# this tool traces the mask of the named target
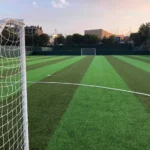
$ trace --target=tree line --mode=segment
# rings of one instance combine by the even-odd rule
[[[142,24],[139,29],[137,33],[133,33],[130,35],[130,39],[134,41],[135,46],[141,46],[139,45],[143,44],[144,40],[145,42],[147,38],[150,37],[150,23],[144,23],[146,24]]]
[[[18,46],[20,43],[20,36],[19,38],[18,34],[19,36],[18,31],[15,31],[15,28],[11,28],[5,27],[0,36],[0,45],[11,45]],[[33,34],[25,34],[25,45],[28,46],[47,46],[49,43],[49,39],[50,39],[48,34],[40,34],[42,35],[35,34],[31,35]]]
[[[30,35],[32,34],[26,34],[25,36],[25,40],[26,46],[47,46],[49,44],[49,40],[50,38],[48,34],[43,34],[39,35],[37,34]]]
[[[78,34],[77,33],[72,35],[67,35],[66,37],[61,34],[57,34],[59,35],[54,39],[54,45],[58,45],[62,44],[69,45],[73,45],[90,44],[88,45],[95,44],[99,44],[101,42],[105,44],[115,44],[116,42],[116,40],[115,35],[113,35],[107,38],[108,37],[103,37],[103,39],[100,39],[98,36],[94,35],[87,35],[89,34],[84,35]],[[147,39],[150,34],[150,23],[145,23],[147,24],[142,24],[139,29],[137,33],[132,33],[129,40],[135,41],[134,42],[135,46],[139,46],[140,45]],[[48,34],[44,34],[40,35],[37,34],[31,35],[26,34],[25,38],[26,40],[26,46],[47,46],[49,43],[50,38]]]
[[[99,44],[100,42],[105,43],[111,44],[115,43],[115,36],[113,35],[108,38],[104,37],[105,38],[101,39],[97,36],[95,35],[91,35],[87,34],[85,35],[77,34],[69,35],[65,37],[61,34],[60,34],[55,38],[54,45],[62,44],[71,45],[76,45],[87,44],[91,45],[92,44]]]

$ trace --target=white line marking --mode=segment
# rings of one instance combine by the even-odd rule
[[[91,85],[85,84],[73,83],[59,82],[38,82],[28,81],[28,83],[37,84],[57,84],[66,85],[81,86],[85,87],[98,88],[109,90],[111,90],[123,92],[135,94],[140,95],[146,96],[150,97],[150,94],[143,93],[139,92],[131,91],[120,89],[108,87],[103,86]]]

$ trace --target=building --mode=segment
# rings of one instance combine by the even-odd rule
[[[109,33],[109,32],[102,29],[96,29],[92,30],[85,30],[85,34],[94,35],[98,36],[101,40],[102,39],[105,37],[107,38],[111,36],[111,35],[115,35],[111,33]]]
[[[36,34],[40,35],[44,33],[43,32],[42,27],[36,26],[26,26],[25,29],[25,34]]]
[[[120,37],[120,40],[123,40],[124,39],[124,35],[116,35],[107,31],[106,31],[102,29],[96,29],[92,30],[85,30],[85,34],[95,35],[99,37],[101,39],[105,38],[104,37],[108,38],[113,35],[116,37]]]

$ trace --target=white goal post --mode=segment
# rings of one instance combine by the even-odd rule
[[[0,21],[0,149],[3,150],[29,150],[28,127],[27,101],[27,95],[26,74],[26,69],[25,42],[25,36],[24,25],[23,20],[7,19],[5,19]]]
[[[96,55],[96,48],[81,48],[81,56],[84,55]]]

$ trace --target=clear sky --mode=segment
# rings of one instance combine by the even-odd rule
[[[116,33],[118,28],[119,34],[125,34],[129,32],[131,27],[132,32],[136,32],[142,23],[150,22],[150,0],[0,0],[0,19],[5,18],[24,18],[26,25],[39,25],[43,27],[44,32],[50,34],[54,33],[54,30],[57,29],[59,33],[67,34],[78,33],[83,34],[85,29],[97,29],[102,28],[112,33]]]

